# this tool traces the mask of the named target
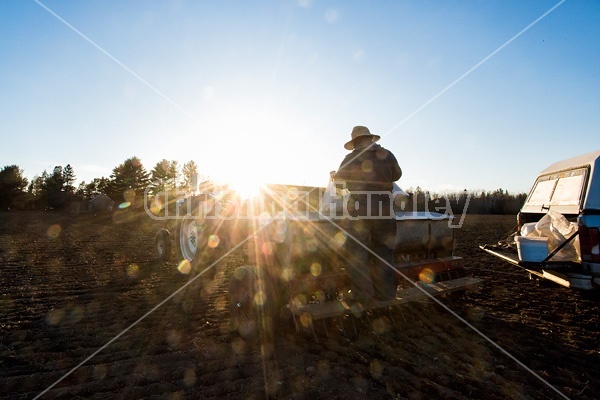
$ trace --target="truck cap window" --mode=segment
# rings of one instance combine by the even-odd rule
[[[575,206],[580,205],[587,172],[586,167],[574,170],[568,171],[543,176],[538,179],[532,192],[526,202],[528,205],[551,206]]]

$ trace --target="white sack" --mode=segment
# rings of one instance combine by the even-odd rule
[[[535,231],[526,236],[532,236],[547,237],[549,242],[549,251],[551,252],[575,233],[577,229],[576,225],[572,224],[560,213],[554,211],[550,211],[535,224]],[[569,261],[580,262],[579,247],[579,238],[576,237],[558,252],[550,261]]]
[[[334,181],[332,177],[329,182],[321,199],[319,208],[321,213],[322,214],[333,217],[337,215],[341,215],[344,205],[348,199],[349,193],[348,189],[341,190],[336,188]],[[332,175],[333,178],[333,172]]]

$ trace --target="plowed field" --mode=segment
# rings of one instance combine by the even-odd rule
[[[161,225],[146,216],[125,211],[110,216],[70,215],[55,213],[0,213],[0,397],[7,399],[68,398],[181,399],[185,398],[368,399],[552,399],[557,398],[600,399],[600,301],[583,297],[575,291],[549,285],[536,286],[523,272],[480,251],[477,244],[493,243],[514,227],[515,217],[468,216],[462,229],[458,229],[456,255],[464,257],[468,274],[485,280],[481,289],[459,300],[443,300],[455,315],[439,306],[419,304],[369,315],[357,321],[358,337],[343,334],[342,327],[334,323],[318,333],[318,341],[310,334],[296,332],[292,324],[281,326],[271,347],[245,341],[229,330],[227,290],[229,275],[242,261],[238,253],[225,257],[212,284],[196,280],[175,294],[193,277],[180,273],[175,262],[164,264],[157,261],[154,250],[154,234]]]

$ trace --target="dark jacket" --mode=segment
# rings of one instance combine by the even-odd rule
[[[379,191],[392,192],[394,182],[400,179],[402,172],[394,155],[388,150],[377,144],[373,144],[367,149],[355,149],[345,157],[334,177],[336,181],[344,181],[350,193],[369,191]]]

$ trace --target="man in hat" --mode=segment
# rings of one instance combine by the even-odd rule
[[[396,286],[395,272],[388,264],[393,262],[393,249],[395,244],[396,230],[395,216],[393,212],[393,183],[401,178],[402,172],[394,155],[388,150],[376,144],[380,136],[371,134],[368,128],[356,125],[351,132],[351,140],[343,146],[351,152],[344,159],[335,175],[335,182],[343,185],[351,192],[347,205],[347,227],[349,235],[346,242],[349,257],[347,269],[352,283],[352,298],[359,303],[367,303],[374,299],[383,301],[395,298]],[[369,258],[370,252],[364,246],[378,255]]]

